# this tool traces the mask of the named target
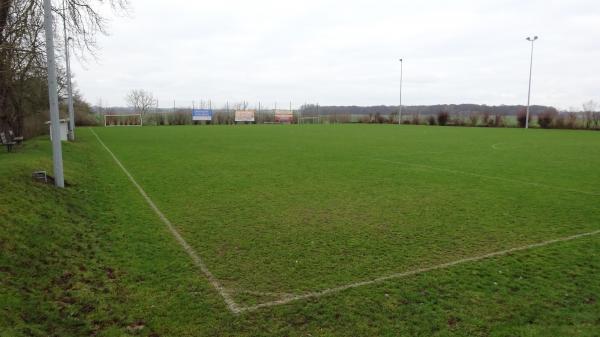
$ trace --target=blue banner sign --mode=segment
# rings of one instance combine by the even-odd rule
[[[192,112],[192,120],[197,121],[211,121],[213,112],[211,109],[193,109]]]

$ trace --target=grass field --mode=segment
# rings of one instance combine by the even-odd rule
[[[84,231],[95,257],[73,255],[66,260],[76,265],[95,261],[97,276],[107,291],[100,294],[80,284],[86,291],[71,298],[96,303],[90,313],[105,325],[84,316],[64,331],[97,330],[101,335],[140,334],[153,335],[303,335],[336,336],[359,335],[478,335],[482,336],[549,335],[595,335],[600,327],[600,235],[592,235],[407,276],[401,274],[502,251],[600,230],[600,133],[571,131],[369,125],[264,126],[162,127],[80,129],[78,143],[66,145],[67,178],[74,186],[60,192],[28,182],[4,178],[9,190],[21,195],[22,201],[2,195],[3,210],[5,219],[22,237],[13,238],[15,231],[3,230],[2,248],[11,252],[1,264],[12,279],[34,277],[15,261],[27,262],[16,247],[21,239],[30,251],[49,242],[28,243],[25,229],[40,221],[40,213],[62,231],[65,223],[80,223],[66,228]],[[204,273],[200,272],[95,136],[94,132],[130,173],[203,263],[241,313],[232,313]],[[33,169],[49,165],[46,142],[37,139],[15,155],[0,155],[2,177],[18,171],[23,181]],[[4,321],[17,331],[31,323],[8,315]],[[11,312],[20,310],[19,290],[5,296],[13,306]],[[66,210],[67,219],[51,210],[56,204]],[[76,220],[71,219],[70,208],[77,209]],[[71,290],[58,286],[57,294]],[[56,286],[55,277],[45,282]],[[123,318],[113,322],[112,313]],[[78,328],[78,321],[91,322]],[[57,265],[58,280],[63,270]]]

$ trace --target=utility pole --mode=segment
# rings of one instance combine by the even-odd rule
[[[67,99],[69,121],[68,126],[68,138],[71,142],[75,140],[75,118],[73,102],[72,82],[71,77],[70,59],[69,46],[69,42],[71,38],[67,36],[66,22],[67,18],[67,14],[66,10],[65,1],[63,0],[63,27],[65,51],[66,71],[67,79],[68,101]]]
[[[61,137],[59,116],[58,103],[58,91],[55,55],[54,50],[54,35],[53,28],[51,0],[44,0],[43,4],[44,14],[44,21],[45,35],[47,58],[48,86],[50,109],[51,130],[52,140],[53,166],[55,186],[59,188],[64,188],[64,179],[62,153]]]
[[[533,38],[529,37],[526,38],[526,40],[531,42],[531,49],[530,66],[529,79],[528,96],[526,112],[526,116],[525,127],[527,130],[529,125],[530,105],[531,90],[532,78],[533,56],[534,47],[534,43],[538,38],[538,36],[534,36]]]
[[[403,124],[402,123],[402,94],[403,74],[403,59],[401,58],[399,59],[401,67],[400,72],[399,100],[399,125]]]

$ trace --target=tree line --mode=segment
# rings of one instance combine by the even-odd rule
[[[18,134],[32,135],[38,132],[38,126],[48,119],[48,106],[47,67],[45,45],[43,10],[43,0],[0,0],[0,129],[10,128]],[[100,0],[65,0],[61,2],[54,2],[52,9],[55,32],[58,69],[59,97],[64,102],[66,85],[64,52],[66,48],[63,29],[70,38],[70,45],[81,57],[92,56],[97,49],[96,36],[106,32],[106,19],[101,13],[101,7],[108,1]],[[79,121],[90,122],[88,113],[92,108],[78,94],[74,96]],[[127,10],[127,0],[108,0],[114,10],[121,11]]]

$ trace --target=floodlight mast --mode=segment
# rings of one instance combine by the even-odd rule
[[[62,153],[61,135],[60,126],[58,106],[58,91],[56,67],[56,63],[54,49],[54,39],[51,0],[44,0],[43,4],[44,16],[44,23],[47,59],[47,76],[49,99],[52,142],[53,164],[53,170],[55,182],[55,186],[59,188],[64,188],[64,179]]]
[[[65,1],[63,0],[63,30],[65,42],[65,55],[66,69],[67,83],[68,99],[67,103],[68,107],[68,113],[69,119],[68,126],[68,138],[71,142],[75,140],[75,119],[73,101],[73,96],[71,74],[70,59],[69,42],[72,41],[72,38],[67,36],[66,21],[67,15],[66,10]]]
[[[527,37],[526,40],[531,42],[531,46],[530,67],[529,78],[528,95],[526,113],[525,127],[527,130],[529,126],[530,104],[531,92],[532,78],[533,56],[534,47],[534,43],[537,39],[538,41],[538,36],[534,36],[533,38],[531,37]]]
[[[403,59],[401,58],[399,59],[401,67],[400,72],[400,76],[399,95],[399,120],[398,124],[401,125],[402,119],[402,94],[403,74]]]

